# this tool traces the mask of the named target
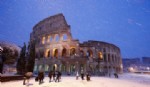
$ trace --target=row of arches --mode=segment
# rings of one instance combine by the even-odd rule
[[[55,71],[68,72],[71,74],[72,73],[83,70],[86,68],[84,64],[78,64],[80,65],[72,64],[37,64],[39,65],[35,65],[34,68],[34,72],[37,72],[42,70],[46,72],[49,71]]]
[[[47,36],[43,36],[41,42],[43,44],[53,42],[53,41],[58,42],[61,40],[66,41],[68,38],[67,34],[62,34],[62,36],[58,34],[53,35],[55,36],[50,36],[50,35],[46,37]]]
[[[47,49],[45,53],[45,57],[53,57],[58,58],[59,54],[58,49],[54,48],[52,51],[54,52],[50,52],[50,49]],[[65,48],[62,49],[61,57],[66,57],[67,55],[67,49]],[[70,51],[70,55],[75,55],[76,51],[75,52],[75,48],[71,48]],[[52,53],[52,54],[51,55],[51,53]]]
[[[77,71],[79,74],[83,69],[84,73],[85,71],[88,72],[89,72],[94,75],[94,74],[98,74],[98,73],[102,72],[106,74],[110,73],[111,72],[118,72],[118,74],[121,70],[121,68],[117,66],[104,66],[98,67],[98,65],[94,66],[89,66],[89,69],[86,64],[78,64],[80,65],[72,64],[48,64],[42,65],[44,64],[38,64],[40,65],[35,65],[34,68],[34,72],[38,72],[38,71],[42,70],[46,72],[53,71],[60,71],[64,74],[68,74],[75,75]]]
[[[53,50],[48,49],[44,52],[40,53],[37,53],[38,57],[37,55],[37,58],[41,58],[46,57],[46,58],[53,57],[53,58],[64,57],[75,56],[79,55],[81,57],[88,57],[93,58],[94,53],[93,52],[91,49],[88,49],[85,54],[85,52],[86,51],[80,50],[78,54],[77,51],[75,47],[71,47],[70,49],[62,48],[64,49],[60,50],[56,48],[52,49]],[[99,59],[104,61],[105,62],[110,62],[115,63],[113,62],[119,63],[120,59],[119,61],[120,58],[115,54],[113,54],[107,53],[109,54],[105,53],[103,54],[100,50],[97,54],[97,58],[99,58]]]
[[[78,53],[77,54],[77,49],[74,47],[72,47],[69,49],[64,48],[60,51],[59,49],[55,48],[51,50],[49,49],[48,48],[45,52],[40,50],[40,51],[36,53],[37,57],[53,57],[58,58],[59,56],[63,57],[70,56],[76,56]],[[90,50],[87,50],[86,55],[83,50],[81,50],[79,51],[79,56],[84,57],[85,56],[89,57],[93,57],[93,53],[92,50],[88,49]]]

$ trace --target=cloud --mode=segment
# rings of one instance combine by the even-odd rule
[[[128,24],[133,25],[143,26],[142,25],[142,24],[138,22],[137,22],[134,20],[130,18],[127,19]]]
[[[142,25],[141,23],[136,23],[138,22],[134,23],[139,26],[143,26]]]

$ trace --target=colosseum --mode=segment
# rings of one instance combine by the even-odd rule
[[[91,40],[80,43],[78,39],[73,39],[71,32],[70,25],[68,25],[62,13],[55,15],[47,18],[41,21],[33,27],[33,31],[30,35],[30,43],[34,41],[35,43],[35,48],[36,56],[34,69],[34,73],[36,73],[40,70],[44,70],[46,74],[50,71],[60,71],[65,75],[75,75],[77,72],[80,73],[82,69],[82,71],[91,73],[93,75],[106,75],[114,72],[121,73],[122,73],[122,60],[120,50],[118,47],[110,43],[99,41],[95,41]]]

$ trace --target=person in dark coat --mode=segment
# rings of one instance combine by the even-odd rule
[[[115,78],[118,78],[118,74],[116,73],[114,73]]]
[[[86,76],[87,81],[90,81],[90,76],[88,72]]]
[[[27,81],[27,86],[29,84],[29,80],[33,74],[32,72],[27,72],[24,74],[23,81],[23,85],[26,85],[26,79]]]
[[[48,75],[49,79],[49,82],[51,82],[52,77],[53,73],[51,70]]]
[[[39,84],[43,83],[44,76],[44,72],[42,71],[41,70],[38,74]]]
[[[52,73],[53,79],[55,82],[56,73],[53,71]]]
[[[82,69],[81,72],[81,79],[84,80],[84,73]]]
[[[56,78],[55,82],[58,82],[56,81],[60,82],[61,76],[61,72],[57,71],[56,74]]]

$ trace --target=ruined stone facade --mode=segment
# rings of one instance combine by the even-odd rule
[[[35,42],[35,47],[36,55],[34,72],[36,73],[40,70],[44,70],[46,73],[53,70],[54,71],[60,70],[63,74],[66,74],[75,75],[76,72],[81,72],[82,69],[85,72],[90,72],[91,74],[98,75],[103,73],[107,74],[113,72],[121,73],[122,71],[122,62],[120,50],[118,47],[112,44],[104,42],[98,41],[94,41],[90,40],[86,42],[81,43],[77,40],[73,39],[71,34],[70,25],[68,25],[63,14],[59,14],[52,16],[45,19],[41,21],[33,27],[33,31],[30,36],[30,42]]]

